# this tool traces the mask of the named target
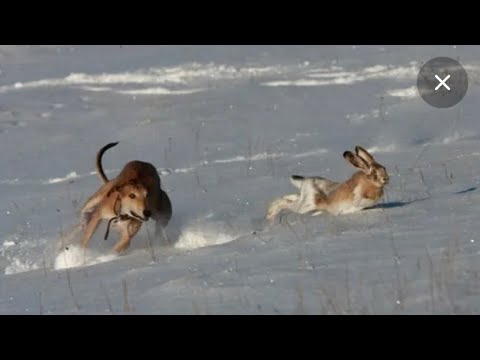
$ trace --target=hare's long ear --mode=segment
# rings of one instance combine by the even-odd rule
[[[360,146],[356,146],[355,149],[357,155],[367,162],[368,165],[372,165],[375,161],[372,155],[366,150]]]
[[[349,151],[345,151],[347,152],[344,152],[343,157],[351,164],[355,167],[358,168],[367,173],[371,170],[369,166],[365,160]]]

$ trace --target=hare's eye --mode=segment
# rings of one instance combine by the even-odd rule
[[[131,199],[135,199],[136,195],[134,193],[130,193],[129,196]]]

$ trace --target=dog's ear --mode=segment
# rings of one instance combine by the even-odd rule
[[[143,184],[150,187],[154,185],[155,183],[154,178],[151,176],[146,176],[143,180]]]
[[[108,191],[107,196],[108,197],[114,192],[120,192],[120,191],[122,187],[121,185],[116,185],[114,186]]]

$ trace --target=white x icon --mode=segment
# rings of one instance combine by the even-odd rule
[[[450,88],[447,84],[446,86],[446,81],[450,78],[450,75],[449,75],[443,80],[437,75],[435,75],[435,78],[441,83],[435,88],[436,92],[441,86],[445,86],[446,89],[449,90],[450,90]]]

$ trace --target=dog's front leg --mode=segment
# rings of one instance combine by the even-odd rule
[[[109,192],[112,188],[114,184],[113,182],[110,182],[104,185],[91,196],[85,203],[82,207],[81,212],[82,215],[86,215],[86,213],[93,212],[98,205],[107,197]]]
[[[132,239],[137,233],[140,229],[142,225],[142,222],[138,220],[133,219],[129,220],[127,226],[122,227],[121,230],[121,237],[120,239],[115,246],[114,249],[117,253],[119,253],[127,249],[130,245],[130,243]]]
[[[83,247],[87,247],[88,243],[90,240],[93,234],[97,228],[99,224],[102,219],[101,215],[98,211],[93,214],[86,227],[81,243]]]

